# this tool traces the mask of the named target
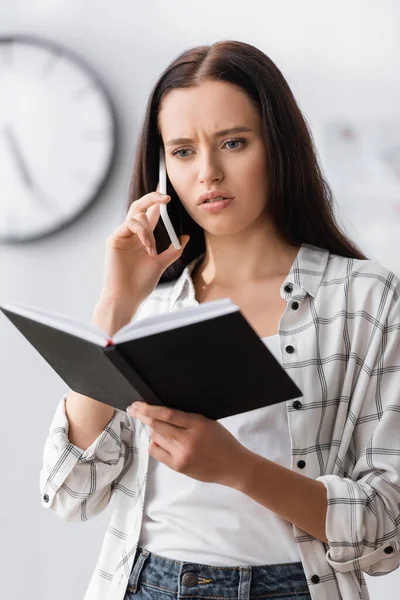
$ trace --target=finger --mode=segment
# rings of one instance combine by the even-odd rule
[[[156,460],[164,464],[172,469],[173,456],[160,445],[155,442],[151,439],[148,450],[150,456],[151,456]]]
[[[147,214],[143,213],[138,213],[140,214],[135,215],[134,219],[140,223],[142,224],[145,229],[146,233],[146,239],[149,238],[150,240],[150,245],[156,252],[156,243],[152,228],[151,228]]]
[[[155,231],[154,230],[159,220],[160,216],[160,204],[157,203],[151,207],[147,210],[146,214],[148,218],[149,224],[151,231]]]
[[[172,443],[166,436],[159,432],[154,429],[151,429],[150,434],[151,440],[156,446],[160,447],[172,456],[176,448],[176,443]]]
[[[123,238],[132,236],[133,233],[125,221],[124,222],[120,224],[116,230],[109,236],[108,241],[112,242],[114,240],[117,238]]]
[[[193,424],[193,418],[199,417],[199,415],[165,407],[152,405],[140,402],[136,402],[130,407],[130,411],[133,416],[151,418],[158,421],[162,421],[181,428],[189,428],[189,426]]]
[[[173,452],[173,451],[177,444],[182,444],[182,436],[186,430],[163,421],[157,420],[153,418],[141,415],[136,415],[135,418],[147,425],[150,429],[151,438],[156,439],[157,438],[169,452]]]
[[[147,424],[151,429],[151,435],[152,439],[159,439],[163,446],[170,451],[174,448],[181,438],[179,436],[183,436],[183,429],[162,421],[157,420],[146,417],[136,417],[141,421]],[[162,443],[161,440],[165,440]]]
[[[155,228],[160,217],[160,204],[157,203],[152,206],[144,213],[137,213],[134,217],[147,226],[148,230],[151,232],[153,232]],[[146,217],[145,221],[142,217]]]
[[[141,198],[133,202],[128,211],[128,213],[131,217],[140,212],[144,212],[156,203],[162,203],[166,204],[171,200],[170,196],[162,194],[158,192],[152,192],[147,194]]]
[[[149,253],[152,249],[152,236],[144,225],[137,219],[133,217],[127,216],[125,220],[125,223],[132,233],[136,234],[139,240]]]
[[[190,235],[185,234],[179,237],[181,245],[181,249],[175,249],[172,243],[170,245],[166,250],[159,255],[159,256],[163,257],[162,258],[165,270],[167,268],[181,256],[184,250],[190,239]]]

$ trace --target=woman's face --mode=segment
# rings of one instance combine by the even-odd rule
[[[226,82],[206,81],[198,86],[186,89],[173,90],[164,97],[159,116],[160,128],[165,150],[166,166],[169,179],[187,212],[207,232],[214,235],[227,235],[236,233],[267,219],[265,209],[267,202],[267,154],[261,117],[247,95],[239,88]],[[219,189],[224,196],[234,198],[230,205],[216,212],[208,212],[198,203],[200,194]],[[249,131],[216,134],[221,130],[239,127]],[[185,142],[176,138],[189,138]]]

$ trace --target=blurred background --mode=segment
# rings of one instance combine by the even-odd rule
[[[274,60],[286,77],[310,125],[324,172],[334,191],[338,220],[366,254],[400,275],[400,3],[395,0],[338,0],[334,3],[323,0],[229,0],[190,2],[152,0],[137,2],[131,0],[1,0],[0,15],[0,304],[13,300],[52,310],[89,322],[101,288],[105,239],[124,218],[133,156],[147,97],[161,70],[182,51],[190,47],[230,38],[256,45]],[[65,523],[40,506],[39,482],[43,445],[57,403],[66,390],[63,382],[1,314],[0,329],[1,420],[0,439],[3,470],[0,516],[2,539],[0,549],[1,599],[77,600],[83,597],[96,561],[112,508],[87,523]],[[372,600],[398,598],[400,570],[382,578],[367,578]]]

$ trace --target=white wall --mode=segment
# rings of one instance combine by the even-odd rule
[[[81,54],[98,71],[110,88],[120,117],[120,144],[117,162],[109,184],[95,205],[74,224],[52,237],[24,245],[0,246],[0,303],[11,300],[26,302],[89,320],[100,290],[104,241],[123,217],[135,141],[148,92],[162,69],[181,51],[191,46],[223,39],[236,39],[254,44],[270,55],[284,73],[314,131],[317,143],[323,145],[324,124],[328,119],[399,117],[400,95],[399,68],[399,4],[394,0],[338,0],[334,3],[318,0],[246,0],[203,0],[196,2],[149,0],[145,2],[95,0],[4,0],[0,4],[0,33],[34,33],[58,42]],[[0,439],[3,470],[0,519],[1,543],[0,548],[1,600],[24,600],[28,597],[44,600],[74,600],[82,597],[97,557],[111,510],[86,524],[65,523],[41,508],[38,481],[43,445],[55,406],[66,387],[59,378],[3,317],[0,321],[0,352],[1,400]],[[385,577],[368,580],[373,600],[398,598],[400,575],[398,571]],[[400,272],[400,261],[394,247],[373,247],[365,230],[361,234],[379,261]]]

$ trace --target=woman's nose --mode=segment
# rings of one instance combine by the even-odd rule
[[[198,175],[199,182],[204,183],[208,183],[216,181],[220,181],[223,177],[222,171],[218,165],[214,164],[209,160],[201,165]]]

